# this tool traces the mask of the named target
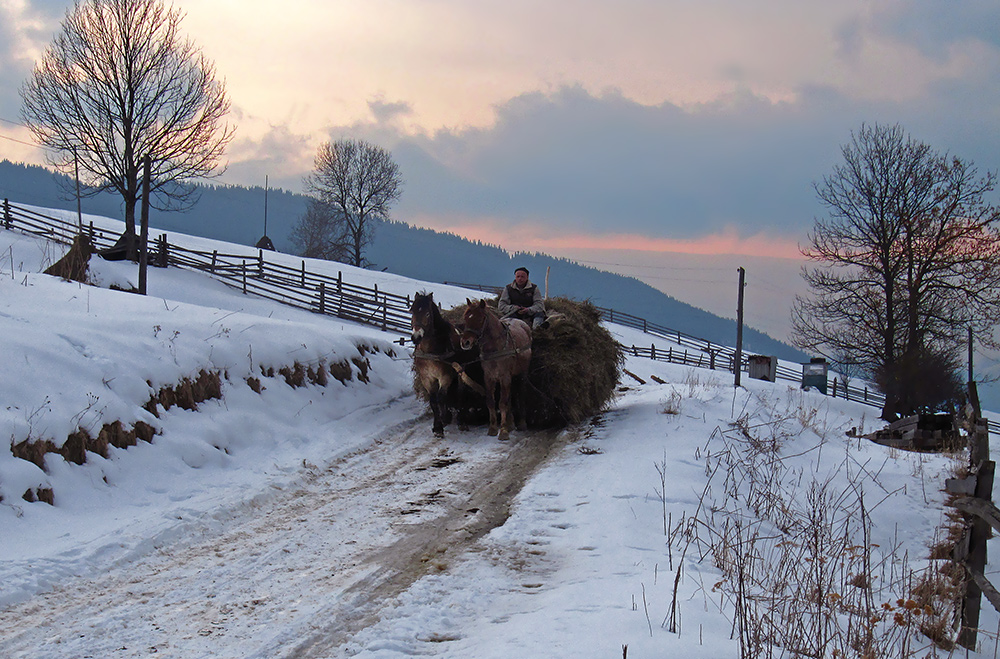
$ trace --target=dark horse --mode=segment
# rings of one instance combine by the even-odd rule
[[[478,343],[484,375],[487,405],[490,417],[489,435],[499,435],[499,439],[508,440],[511,423],[511,385],[515,380],[522,389],[531,358],[531,329],[525,322],[518,319],[505,319],[501,321],[483,299],[477,302],[467,299],[467,306],[463,319],[465,328],[460,339],[462,347],[469,350]],[[520,391],[517,398],[521,412],[519,430],[524,428],[524,397]],[[498,429],[496,391],[499,384],[500,425]]]
[[[436,437],[443,437],[445,425],[449,424],[451,415],[450,404],[453,399],[457,399],[456,406],[458,410],[460,429],[467,429],[465,418],[465,386],[481,389],[478,384],[464,374],[464,366],[478,357],[478,352],[462,349],[459,332],[441,313],[431,294],[416,293],[411,308],[412,341],[415,345],[414,358],[414,369],[418,376],[423,389],[427,392],[434,419],[433,432]]]

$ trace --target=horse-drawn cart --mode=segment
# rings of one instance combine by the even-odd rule
[[[512,404],[520,427],[555,427],[580,422],[604,409],[614,396],[624,360],[621,348],[600,321],[600,313],[591,303],[552,297],[545,302],[551,318],[546,327],[529,330],[530,345],[517,338],[526,328],[519,320],[513,333],[508,327],[496,329],[500,322],[495,313],[495,301],[467,300],[467,304],[443,311],[434,303],[432,295],[417,294],[412,308],[414,351],[414,388],[419,395],[429,402],[435,418],[434,433],[441,436],[453,412],[457,414],[460,427],[486,422],[490,419],[486,372],[509,371],[513,385]],[[503,415],[503,373],[498,380],[490,383]],[[523,373],[517,363],[527,361],[527,372]],[[504,439],[503,428],[496,429]]]

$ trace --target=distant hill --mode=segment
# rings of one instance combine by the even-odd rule
[[[527,266],[535,282],[544,288],[545,268],[551,268],[549,295],[591,300],[595,304],[640,316],[656,323],[721,344],[735,344],[735,323],[677,300],[636,279],[599,270],[564,259],[536,253],[511,254],[497,247],[476,243],[454,235],[410,226],[401,222],[386,222],[379,226],[367,255],[377,268],[426,281],[502,285],[511,281],[514,267]],[[175,231],[252,246],[264,233],[264,187],[252,187],[203,185],[199,186],[200,200],[193,209],[182,214],[151,211],[150,224],[165,232]],[[0,196],[20,203],[73,210],[77,209],[71,179],[43,168],[4,161],[0,161]],[[307,197],[279,189],[267,190],[267,233],[279,251],[291,252],[290,230],[306,210]],[[744,328],[744,351],[770,355],[793,361],[804,361],[807,355],[755,329]],[[110,194],[103,194],[82,200],[83,212],[118,218],[124,216],[120,200]]]

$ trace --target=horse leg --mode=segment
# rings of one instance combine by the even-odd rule
[[[526,416],[527,375],[520,375],[515,378],[516,385],[513,393],[514,405],[514,421],[517,429],[523,431],[527,429]]]
[[[442,421],[441,407],[442,403],[442,389],[439,382],[435,380],[432,386],[429,397],[433,415],[433,423],[432,430],[435,437],[444,438],[444,425]]]
[[[496,387],[497,383],[487,379],[486,396],[486,400],[489,413],[489,423],[488,436],[496,436],[498,433],[497,418],[497,413],[495,395]]]
[[[468,387],[458,378],[457,387],[458,387],[456,399],[458,427],[460,431],[469,431],[468,416]]]
[[[454,398],[453,390],[456,385],[454,379],[450,380],[445,380],[441,386],[439,391],[442,426],[446,426],[450,424],[453,418],[452,411],[452,405]]]
[[[510,425],[510,415],[511,407],[510,403],[511,387],[510,379],[506,377],[500,384],[500,427],[498,440],[509,440]]]

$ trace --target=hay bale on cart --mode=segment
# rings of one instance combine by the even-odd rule
[[[527,423],[532,428],[558,427],[580,422],[604,409],[614,398],[624,362],[624,355],[620,346],[600,322],[600,312],[588,301],[578,301],[562,297],[546,299],[549,321],[547,326],[533,330],[532,355],[527,384],[524,388]],[[481,396],[473,395],[471,422],[483,423],[487,421],[485,399]],[[445,318],[454,324],[461,325],[466,304],[449,309],[441,309]],[[481,370],[474,365],[467,370],[478,382],[482,385]],[[415,377],[414,390],[426,400],[427,395]],[[496,299],[487,301],[495,309]]]

